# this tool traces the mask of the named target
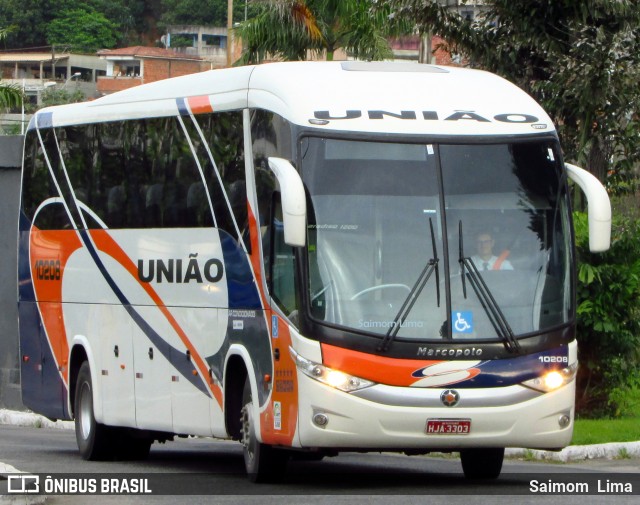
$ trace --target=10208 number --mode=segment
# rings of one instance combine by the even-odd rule
[[[543,363],[568,363],[568,357],[566,356],[539,356],[538,359]]]
[[[37,279],[42,280],[52,280],[56,281],[61,279],[61,264],[60,260],[37,260],[34,265],[34,268]]]

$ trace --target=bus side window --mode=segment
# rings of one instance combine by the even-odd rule
[[[243,127],[242,111],[230,111],[198,115],[195,118],[201,129],[204,140],[192,125],[188,123],[187,127],[205,176],[217,227],[227,233],[236,240],[243,240],[247,251],[251,250],[250,239],[245,232],[248,226],[246,183],[244,156]],[[202,204],[206,203],[205,225],[213,225],[206,200],[206,192],[191,193],[188,203],[191,213],[200,208],[196,198],[203,197]]]
[[[57,196],[57,192],[54,184],[47,167],[42,149],[35,131],[32,130],[26,133],[24,155],[23,183],[22,209],[26,217],[31,221],[33,220],[36,210],[41,203],[48,198]]]
[[[274,193],[274,197],[271,223],[270,280],[270,292],[279,307],[290,317],[297,313],[298,308],[295,278],[295,257],[293,247],[284,243],[284,231],[282,221],[282,209],[279,193]]]

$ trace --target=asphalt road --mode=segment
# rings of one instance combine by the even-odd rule
[[[78,455],[74,432],[70,430],[44,429],[0,425],[0,461],[24,472],[49,475],[55,478],[60,474],[74,478],[105,478],[106,474],[132,479],[147,478],[154,493],[160,488],[163,495],[143,496],[46,496],[46,504],[112,503],[117,504],[176,503],[176,495],[180,504],[218,503],[277,504],[308,504],[396,503],[401,504],[434,503],[557,503],[560,499],[564,503],[637,503],[640,486],[640,460],[591,461],[585,464],[569,465],[505,460],[502,477],[486,484],[464,480],[459,460],[454,457],[411,457],[389,454],[364,454],[348,453],[318,462],[291,462],[284,482],[276,484],[252,484],[245,478],[241,447],[238,443],[203,439],[178,439],[174,442],[153,445],[148,461],[141,462],[85,462]],[[599,480],[603,489],[611,482],[631,483],[634,495],[615,495],[605,492],[588,495],[568,493],[561,497],[530,490],[533,479],[542,484],[564,482],[574,486],[585,483],[594,491]],[[7,490],[7,480],[0,482],[0,503],[43,503],[34,497],[25,502],[22,497],[2,495]]]

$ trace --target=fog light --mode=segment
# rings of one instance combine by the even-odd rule
[[[566,428],[570,423],[570,418],[568,415],[564,415],[564,414],[560,416],[558,420],[559,426],[562,428]]]
[[[323,428],[327,426],[328,422],[328,417],[324,414],[320,413],[313,415],[313,422],[316,426],[321,427]]]

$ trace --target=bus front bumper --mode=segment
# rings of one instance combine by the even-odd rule
[[[575,381],[548,393],[537,392],[520,385],[498,388],[474,389],[455,389],[460,398],[456,406],[446,407],[440,397],[446,389],[392,387],[377,385],[351,393],[346,393],[321,383],[298,372],[299,426],[299,439],[303,448],[321,448],[408,451],[425,450],[453,450],[478,447],[520,447],[540,449],[559,449],[568,445],[572,438],[574,415]],[[428,420],[442,421],[471,421],[467,434],[441,434],[427,433]]]

